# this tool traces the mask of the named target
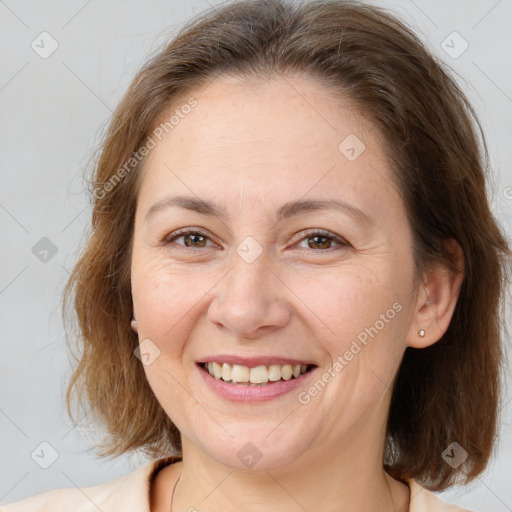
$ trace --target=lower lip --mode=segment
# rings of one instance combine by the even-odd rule
[[[198,363],[197,367],[201,376],[209,387],[217,394],[226,399],[239,402],[252,402],[257,401],[259,402],[268,401],[297,389],[298,387],[302,386],[309,377],[317,369],[314,368],[306,373],[287,381],[279,381],[269,384],[261,386],[237,384],[232,384],[219,380],[212,376]]]

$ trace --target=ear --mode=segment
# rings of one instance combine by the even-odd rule
[[[132,316],[131,323],[131,329],[136,333],[138,333],[138,323],[134,316]]]
[[[407,339],[407,345],[416,348],[424,348],[437,342],[444,334],[448,328],[458,299],[464,276],[464,259],[463,252],[459,244],[453,239],[449,239],[445,243],[457,270],[449,268],[444,264],[440,263],[426,273],[423,283],[418,291],[415,309]],[[423,338],[418,333],[421,329],[425,332]]]

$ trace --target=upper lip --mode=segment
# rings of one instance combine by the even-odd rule
[[[249,367],[280,365],[314,365],[311,361],[307,360],[287,358],[288,357],[273,356],[242,357],[238,355],[220,354],[207,356],[198,361],[200,363],[210,363],[208,362],[227,363],[233,365],[241,365]]]

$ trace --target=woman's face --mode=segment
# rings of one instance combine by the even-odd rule
[[[413,287],[412,237],[404,207],[372,125],[313,79],[288,77],[249,84],[223,76],[195,95],[196,107],[182,109],[172,130],[158,130],[160,141],[147,157],[136,213],[131,276],[134,307],[146,375],[159,402],[181,432],[184,442],[197,447],[202,453],[232,467],[272,468],[315,459],[346,447],[346,452],[373,453],[383,438],[392,382],[411,334],[417,294]],[[215,374],[256,383],[224,382],[209,374],[202,363],[208,363]]]

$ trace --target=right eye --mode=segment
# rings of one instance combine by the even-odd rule
[[[200,249],[206,247],[206,242],[211,239],[202,231],[196,230],[187,229],[183,229],[176,232],[174,232],[166,236],[162,241],[162,245],[168,245],[180,239],[180,238],[184,240],[184,244],[179,243],[176,245],[181,245],[187,248],[191,248],[190,250]]]

